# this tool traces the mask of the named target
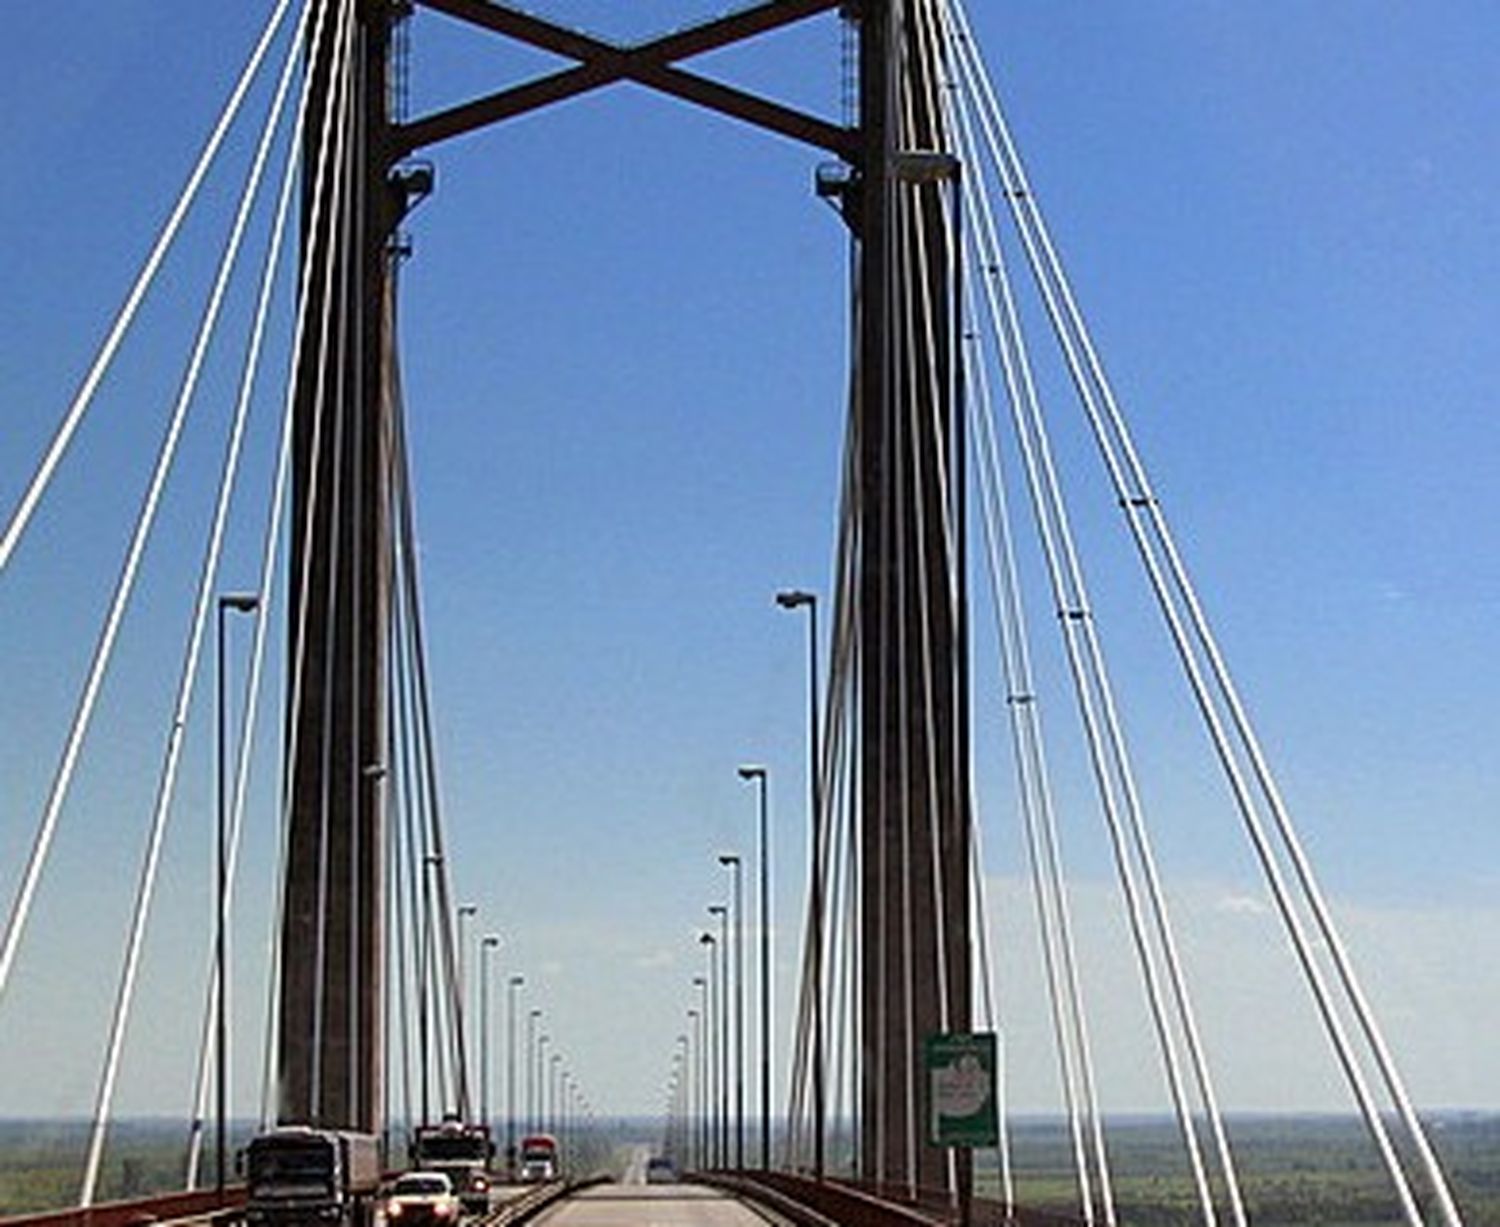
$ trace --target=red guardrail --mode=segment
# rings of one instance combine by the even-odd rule
[[[0,1227],[142,1227],[146,1224],[174,1219],[206,1216],[220,1210],[235,1211],[243,1207],[245,1197],[242,1185],[226,1188],[222,1201],[216,1190],[168,1193],[143,1198],[97,1204],[88,1208],[78,1207],[46,1212],[0,1217]]]

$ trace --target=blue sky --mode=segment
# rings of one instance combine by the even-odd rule
[[[1484,3],[1419,7],[1334,1],[1314,5],[987,4],[974,16],[1049,219],[1225,645],[1422,1103],[1496,1105],[1500,1067],[1475,1020],[1500,1007],[1496,732],[1500,687],[1495,310],[1500,301],[1499,21]],[[438,193],[412,218],[402,328],[445,796],[462,897],[478,901],[600,1107],[653,1108],[690,995],[703,907],[724,889],[714,853],[751,846],[753,802],[733,768],[755,758],[774,770],[781,1002],[789,1001],[803,830],[802,627],[770,605],[778,585],[827,586],[846,372],[846,242],[837,219],[810,192],[817,155],[624,87],[437,151]],[[268,7],[132,1],[20,7],[0,48],[0,142],[12,187],[0,200],[6,294],[0,304],[0,509],[13,506]],[[0,1004],[0,1113],[85,1110],[155,773],[221,406],[208,399],[162,528],[13,989]],[[7,901],[50,775],[173,380],[214,225],[195,225],[0,589],[0,879]],[[1227,925],[1259,914],[1246,856],[1160,644],[1096,465],[1074,437],[1070,477],[1164,859],[1201,966],[1230,1102],[1265,1108],[1265,1068],[1303,1089],[1297,1107],[1341,1102],[1300,1015],[1258,1033],[1245,1006],[1283,982]],[[123,1106],[177,1112],[202,952],[209,742],[198,713],[146,972],[154,1002],[132,1034]],[[1035,974],[1015,881],[1019,850],[985,612],[976,619],[977,770],[1009,985]],[[825,20],[702,65],[829,115],[839,113],[839,30]],[[417,111],[511,80],[546,63],[425,15],[416,23],[413,99]],[[624,39],[706,15],[702,4],[538,4],[539,10]],[[1104,845],[1081,778],[1063,784],[1082,907],[1105,913],[1109,881]],[[1129,1008],[1106,1057],[1120,1106],[1154,1103],[1138,1067]],[[264,787],[240,926],[262,933],[270,846]],[[248,516],[231,546],[233,584],[248,578],[256,532]],[[1039,1043],[1040,1010],[1016,1006],[1014,1043]],[[1016,1088],[1022,1106],[1050,1107],[1056,1094],[1042,1076]],[[1077,763],[1057,696],[1058,763]],[[260,1017],[245,991],[236,1017],[248,1037]],[[208,199],[222,219],[230,189],[215,180]],[[252,442],[261,487],[269,435]],[[253,983],[256,936],[240,950]]]

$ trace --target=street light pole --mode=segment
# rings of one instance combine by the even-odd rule
[[[511,976],[508,981],[507,1096],[506,1166],[508,1179],[513,1181],[515,1174],[515,1147],[517,1049],[516,1051],[517,1009],[518,990],[524,985],[524,976],[517,974]]]
[[[535,1031],[536,1022],[542,1015],[540,1008],[532,1008],[528,1013],[525,1057],[527,1068],[526,1125],[527,1132],[532,1132],[535,1120],[535,1054],[536,1050]]]
[[[219,1204],[223,1202],[226,1182],[227,1138],[228,1015],[227,944],[228,840],[226,813],[226,640],[225,625],[227,612],[253,613],[259,606],[258,594],[220,594],[217,604],[216,745],[216,846],[217,850],[215,950],[216,1002],[216,1188]]]
[[[702,1069],[701,1012],[696,1009],[689,1009],[688,1014],[691,1024],[692,1045],[689,1057],[689,1126],[690,1134],[689,1147],[690,1161],[688,1166],[694,1170],[700,1170],[703,1163],[703,1153],[701,1101],[703,1088]]]
[[[721,1166],[726,1168],[730,1166],[729,1124],[730,1000],[728,906],[715,904],[708,906],[708,912],[719,919],[720,931],[718,946],[719,956],[718,1001],[719,1089],[717,1114],[718,1136],[718,1152]]]
[[[719,857],[720,864],[731,869],[733,875],[734,951],[734,991],[735,1007],[734,1034],[735,1166],[742,1170],[744,1166],[744,993],[742,866],[740,855],[724,854]]]
[[[480,1001],[478,1023],[480,1043],[480,1124],[487,1129],[491,1126],[489,1099],[490,1079],[490,1059],[489,1044],[491,1027],[490,1020],[489,976],[491,959],[487,955],[501,947],[501,940],[498,935],[490,934],[482,937],[480,953]]]
[[[557,1136],[560,1131],[558,1126],[559,1110],[559,1091],[558,1080],[562,1054],[555,1051],[550,1056],[549,1064],[546,1070],[547,1092],[543,1131]]]
[[[771,1128],[770,1105],[771,1029],[770,942],[768,792],[768,772],[765,766],[742,766],[737,770],[741,779],[756,782],[758,795],[759,845],[758,849],[760,952],[760,1039],[761,1169],[769,1171]]]
[[[430,1124],[431,1027],[435,1005],[434,962],[433,904],[432,875],[444,863],[441,854],[429,853],[424,855],[421,888],[422,914],[420,928],[421,947],[418,960],[418,1022],[421,1076],[420,1081],[421,1114],[423,1126]]]
[[[544,1034],[539,1037],[535,1059],[536,1063],[537,1110],[533,1131],[546,1132],[547,1094],[546,1080],[547,1062],[547,1048],[551,1041],[550,1035]]]
[[[717,982],[716,949],[717,941],[712,933],[705,932],[700,937],[700,943],[704,948],[706,959],[708,1007],[705,1016],[705,1032],[709,1071],[709,1092],[706,1107],[708,1126],[710,1169],[718,1166],[721,1154],[717,1124],[717,1109],[719,1086],[717,1025],[721,1007]]]
[[[809,611],[809,794],[811,837],[811,863],[809,897],[810,924],[812,940],[809,955],[812,996],[813,1033],[811,1057],[814,1107],[814,1176],[820,1182],[824,1177],[825,1089],[824,1085],[823,952],[822,850],[820,769],[821,765],[818,701],[819,688],[817,614],[816,594],[800,590],[779,591],[775,597],[777,605],[786,610],[805,608]]]
[[[478,908],[476,904],[460,904],[456,910],[457,920],[457,938],[459,955],[457,996],[458,1004],[457,1034],[462,1040],[464,1048],[461,1066],[466,1082],[472,1071],[470,1043],[471,1029],[470,1000],[467,995],[469,984],[468,949],[465,926],[466,921],[477,916]],[[471,1111],[474,1100],[469,1094],[466,1086],[458,1097],[459,1104],[469,1104]]]

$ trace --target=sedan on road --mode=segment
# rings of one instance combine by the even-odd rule
[[[444,1173],[419,1171],[405,1174],[398,1178],[386,1199],[384,1209],[386,1220],[390,1227],[454,1227],[460,1219],[462,1208],[459,1198],[454,1194],[449,1177]]]

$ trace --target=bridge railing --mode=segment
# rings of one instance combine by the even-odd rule
[[[0,1217],[0,1227],[142,1227],[146,1224],[174,1219],[213,1216],[220,1212],[233,1213],[244,1207],[245,1194],[242,1186],[232,1186],[224,1191],[222,1198],[216,1190],[202,1190],[161,1194],[141,1198],[102,1203],[91,1206]]]
[[[753,1172],[731,1173],[717,1172],[691,1178],[767,1201],[790,1216],[802,1227],[931,1227],[959,1223],[959,1210],[944,1192],[926,1191],[913,1198],[897,1189],[868,1182],[829,1179],[821,1182],[791,1172]],[[1018,1207],[1010,1214],[1000,1202],[976,1198],[971,1206],[970,1227],[1084,1227],[1081,1219]]]

